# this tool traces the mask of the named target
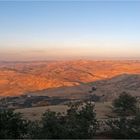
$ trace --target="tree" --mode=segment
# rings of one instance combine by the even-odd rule
[[[17,138],[15,139],[20,138],[24,138],[24,137],[27,132],[27,124],[28,124],[26,120],[25,122],[24,118],[23,120],[20,113],[16,113],[11,110],[7,110],[3,109],[1,110],[0,111],[0,138],[7,139],[12,139]]]
[[[61,139],[86,138],[93,138],[95,134],[96,130],[98,126],[98,123],[96,119],[96,114],[94,110],[94,105],[90,102],[86,102],[84,103],[72,103],[69,107],[69,108],[65,114],[61,113],[58,113],[48,110],[43,114],[41,121],[37,121],[31,122],[33,121],[27,121],[22,118],[20,113],[15,113],[14,111],[10,110],[0,110],[0,138],[7,139],[18,139],[25,138],[52,139]]]
[[[75,138],[73,139],[77,138],[79,139],[88,138],[93,138],[95,134],[98,127],[98,123],[96,119],[96,114],[94,110],[94,106],[91,102],[87,102],[83,104],[73,104],[69,107],[71,108],[67,110],[67,123],[66,121],[67,125],[66,124],[67,128],[67,138]]]
[[[28,121],[28,125],[26,137],[23,138],[27,139],[34,139],[41,138],[41,128],[40,121]]]
[[[140,138],[140,112],[137,106],[138,102],[136,98],[128,94],[124,93],[123,92],[118,98],[114,100],[113,105],[112,112],[116,114],[116,118],[112,118],[107,121],[106,123],[107,125],[110,129],[111,134],[113,138],[122,138],[120,139],[126,138],[124,139]]]
[[[43,114],[43,116],[41,122],[42,126],[40,136],[41,138],[54,139],[59,138],[63,138],[63,135],[65,127],[65,117],[62,117],[64,116],[60,113],[58,113],[48,110]]]
[[[116,99],[115,99],[112,105],[113,105],[112,111],[119,116],[128,116],[136,114],[137,108],[138,110],[137,105],[137,101],[136,97],[131,96],[131,95],[124,92]]]
[[[140,138],[140,113],[137,113],[135,117],[129,118],[125,117],[121,117],[117,119],[107,121],[106,123],[110,128],[112,137],[114,138],[125,139],[136,139]]]
[[[40,134],[38,138],[53,139],[63,139],[84,138],[93,138],[95,134],[98,124],[96,118],[96,114],[94,111],[94,106],[92,103],[86,102],[85,104],[81,104],[77,103],[71,104],[68,109],[66,114],[58,113],[48,110],[44,113],[41,121],[40,128]]]

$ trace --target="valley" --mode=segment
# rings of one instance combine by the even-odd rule
[[[102,61],[86,60],[72,60],[70,61],[36,61],[14,62],[0,62],[0,95],[1,97],[6,96],[17,96],[21,95],[40,91],[49,90],[49,88],[51,92],[55,89],[59,87],[61,87],[65,89],[65,87],[71,87],[75,86],[84,85],[87,83],[102,80],[108,79],[122,74],[140,74],[140,61],[128,60],[125,61],[121,60],[106,60]]]
[[[0,62],[0,97],[1,95],[0,104],[0,108],[8,108],[17,109],[37,107],[59,105],[65,105],[71,102],[83,101],[90,100],[94,102],[100,103],[107,102],[112,102],[116,98],[122,93],[125,92],[138,97],[140,96],[140,61],[129,60],[125,61],[109,60],[104,61],[82,60],[75,60],[71,61],[50,61],[16,62]]]

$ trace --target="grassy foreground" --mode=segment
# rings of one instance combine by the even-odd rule
[[[42,113],[44,113],[47,109],[51,109],[49,110],[53,111],[62,113],[63,111],[65,114],[68,108],[68,106],[66,105],[53,105],[51,106],[36,107],[28,108],[20,109],[16,109],[15,112],[19,112],[23,114],[23,116],[25,119],[34,120],[40,120],[42,115]],[[106,114],[110,113],[110,110],[111,102],[105,102],[103,103],[95,103],[95,109],[97,116],[98,119],[102,119],[107,118]]]

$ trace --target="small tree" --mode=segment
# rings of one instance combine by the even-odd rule
[[[106,123],[110,128],[112,137],[114,138],[125,139],[136,139],[140,138],[140,113],[139,113],[137,114],[136,115],[136,116],[131,118],[123,117],[116,119],[107,121]]]
[[[63,115],[59,113],[54,112],[49,110],[47,110],[43,115],[41,123],[42,125],[40,136],[41,138],[54,139],[59,138],[63,138],[64,131],[65,127],[65,117],[63,120]]]
[[[120,139],[127,138],[140,138],[140,113],[137,107],[138,102],[136,98],[128,94],[124,93],[118,97],[118,98],[114,100],[113,105],[112,111],[116,114],[116,118],[112,118],[107,121],[106,124],[109,126],[112,137],[117,138],[122,138]]]
[[[80,104],[76,103],[70,105],[68,110],[66,114],[58,113],[47,110],[43,115],[41,122],[41,129],[40,134],[38,138],[55,139],[63,139],[84,138],[93,138],[93,137],[95,134],[98,124],[96,118],[96,114],[94,111],[94,106],[92,103],[88,103],[88,102],[84,104]]]
[[[34,139],[41,138],[41,130],[40,121],[28,121],[28,125],[27,134],[25,137],[27,139]]]
[[[27,130],[27,124],[28,124],[26,120],[25,122],[24,118],[23,120],[20,113],[15,113],[11,110],[0,110],[0,138],[7,139],[12,139],[17,138],[15,139],[20,138],[24,138],[25,134],[26,136]]]
[[[96,119],[96,114],[94,110],[94,106],[91,102],[87,102],[83,104],[73,104],[69,107],[71,108],[67,110],[67,123],[66,121],[67,125],[66,124],[67,128],[67,138],[76,138],[80,139],[87,138],[93,138],[95,134],[98,127],[98,123]]]
[[[124,92],[116,99],[115,99],[112,105],[113,105],[112,111],[119,116],[128,116],[136,114],[137,108],[137,101],[136,97],[134,97]]]

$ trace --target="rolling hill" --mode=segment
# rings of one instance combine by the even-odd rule
[[[59,97],[73,99],[83,99],[91,95],[96,95],[102,98],[102,100],[107,101],[111,101],[117,97],[123,92],[126,92],[131,94],[132,95],[136,96],[140,96],[140,74],[122,74],[109,79],[101,80],[84,84],[78,85],[79,86],[66,87],[62,87],[50,89],[40,91],[31,93],[29,94],[35,95],[39,95],[53,97]],[[95,88],[94,89],[94,90],[91,89]]]
[[[15,109],[19,108],[38,107],[42,106],[59,105],[64,105],[70,103],[68,102],[73,102],[89,100],[96,102],[103,102],[101,103],[111,102],[116,98],[122,93],[125,92],[138,97],[140,98],[140,74],[124,74],[116,76],[115,77],[103,80],[100,80],[93,82],[86,83],[74,86],[68,86],[53,88],[37,91],[27,93],[23,95],[18,96],[14,96],[4,97],[0,99],[0,106],[3,108],[10,108]]]
[[[70,61],[43,61],[21,62],[0,62],[0,96],[15,96],[30,93],[36,93],[40,91],[40,94],[47,91],[53,96],[54,94],[59,96],[61,96],[57,94],[69,93],[70,97],[72,95],[78,96],[74,93],[76,92],[81,95],[81,91],[87,93],[90,87],[87,83],[91,82],[95,82],[95,86],[97,83],[97,86],[102,84],[106,85],[106,86],[105,90],[101,85],[100,88],[100,93],[101,91],[106,92],[108,92],[108,90],[109,86],[113,84],[114,80],[111,81],[109,78],[115,77],[115,76],[123,74],[140,74],[140,61],[129,60],[125,61],[115,61],[109,60],[104,61],[82,60],[74,60]],[[116,83],[116,87],[112,87],[114,91],[118,90],[115,88],[118,87],[119,88],[117,84]],[[79,86],[77,87],[80,87],[75,91],[75,87]],[[106,80],[109,82],[104,82],[104,80]],[[124,86],[122,81],[121,85]],[[133,87],[131,87],[131,90],[133,90]],[[132,84],[136,81],[134,80]],[[97,81],[101,80],[101,82]],[[99,88],[96,92],[98,92]]]

